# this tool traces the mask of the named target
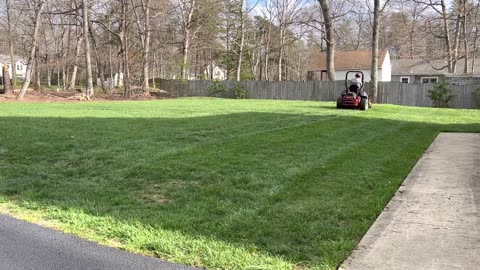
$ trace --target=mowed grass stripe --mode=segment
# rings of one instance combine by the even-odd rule
[[[167,153],[173,153],[182,149],[188,149],[195,145],[212,143],[263,132],[269,132],[292,126],[299,126],[320,120],[310,117],[284,115],[274,116],[267,114],[263,120],[261,114],[245,115],[228,115],[217,118],[213,121],[209,118],[200,118],[193,121],[193,125],[187,125],[181,122],[162,119],[155,121],[144,121],[124,119],[59,119],[55,122],[50,119],[24,118],[13,119],[1,118],[0,123],[18,122],[7,136],[8,141],[15,139],[35,140],[33,145],[18,144],[12,147],[16,149],[24,147],[29,148],[29,151],[38,151],[38,154],[48,151],[47,147],[58,140],[63,141],[65,150],[70,152],[73,144],[84,153],[88,155],[88,150],[98,148],[98,138],[104,137],[104,141],[100,141],[102,148],[110,147],[117,151],[125,151],[125,145],[130,145],[133,149],[139,145],[147,144],[153,146],[158,152]],[[29,132],[34,132],[38,135],[34,138],[23,138],[22,134]],[[67,136],[56,136],[50,132],[54,128],[62,135],[67,134]],[[44,161],[40,155],[36,155],[37,160],[32,160],[32,162]],[[119,140],[123,140],[122,147],[115,148]],[[103,122],[99,127],[94,124],[99,121]],[[336,116],[327,115],[326,119]],[[249,120],[250,118],[257,120],[254,122]],[[23,160],[20,162],[27,162],[30,160]]]
[[[258,236],[266,243],[272,244],[274,254],[292,254],[291,245],[296,247],[296,260],[301,261],[309,261],[316,265],[323,265],[333,269],[345,258],[381,211],[393,193],[414,165],[415,161],[425,150],[425,145],[431,142],[435,136],[424,132],[430,128],[420,128],[411,124],[400,124],[398,129],[393,129],[384,135],[363,141],[361,145],[352,151],[342,153],[331,159],[325,164],[313,166],[307,171],[291,179],[290,184],[270,200],[273,202],[259,212],[258,216],[266,216],[277,217],[267,220],[249,221],[252,227],[265,227],[270,233],[263,231]],[[407,135],[416,138],[415,143],[406,143],[398,137]],[[383,152],[386,148],[390,150],[388,156]],[[311,248],[313,242],[316,248]]]
[[[337,156],[349,153],[351,149],[355,149],[359,141],[351,139],[350,129],[360,127],[371,129],[374,125],[368,121],[359,121],[345,129],[345,124],[340,121],[327,129],[312,125],[301,129],[283,130],[278,134],[264,134],[254,137],[246,142],[230,142],[217,147],[201,148],[185,154],[188,158],[183,164],[178,164],[179,157],[171,156],[153,164],[163,164],[159,166],[152,166],[147,169],[138,167],[133,170],[133,177],[145,181],[141,186],[163,186],[166,194],[181,206],[182,211],[190,212],[192,217],[187,221],[196,224],[202,224],[191,228],[193,233],[205,233],[215,227],[215,235],[226,235],[222,238],[242,239],[256,229],[241,221],[262,216],[254,213],[259,209],[270,207],[269,198],[282,191],[286,185],[290,185],[292,178],[313,166],[324,165]],[[366,140],[372,140],[385,132],[394,132],[404,124],[398,123],[378,127],[377,132],[362,133],[361,136]],[[159,220],[153,223],[162,223],[164,228],[174,228],[181,220],[176,220],[175,214],[165,220]],[[325,145],[324,140],[337,137],[339,143]],[[174,168],[179,165],[184,171],[176,176]],[[184,181],[176,180],[172,187],[172,175],[174,180],[184,176]],[[178,185],[182,185],[184,189],[178,189]]]

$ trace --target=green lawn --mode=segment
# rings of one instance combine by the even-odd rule
[[[150,254],[175,262],[215,269],[292,269],[297,266],[313,269],[333,269],[345,259],[384,207],[419,158],[440,131],[465,132],[480,132],[480,111],[405,107],[379,104],[367,112],[334,109],[335,103],[307,102],[209,99],[204,98],[135,102],[45,103],[0,103],[0,209],[13,215],[58,228],[103,243],[142,253]]]

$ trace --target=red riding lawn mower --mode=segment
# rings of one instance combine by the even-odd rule
[[[337,109],[346,108],[351,108],[355,109],[359,108],[361,110],[367,110],[372,107],[372,103],[367,94],[364,90],[364,76],[363,72],[359,71],[350,71],[346,73],[345,80],[345,89],[337,100]],[[356,77],[361,80],[360,86],[355,84],[349,85],[350,80],[348,79],[350,74],[355,74],[355,78]]]

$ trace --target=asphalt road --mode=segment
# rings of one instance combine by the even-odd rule
[[[77,270],[93,270],[100,269],[129,270],[147,270],[151,269],[172,270],[191,270],[196,269],[189,267],[170,263],[154,258],[134,254],[104,246],[56,231],[15,219],[4,215],[0,215],[0,270]]]

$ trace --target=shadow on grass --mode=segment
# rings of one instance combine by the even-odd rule
[[[326,102],[323,102],[315,105],[308,104],[310,105],[295,106],[297,107],[300,108],[310,108],[326,110],[338,111],[339,109],[338,110],[335,106],[335,102],[328,102],[334,105],[330,105]],[[344,110],[348,110],[346,107]],[[325,104],[326,103],[328,104]]]
[[[431,124],[394,120],[335,115],[313,116],[265,113],[239,113],[227,115],[189,118],[155,118],[149,119],[52,118],[0,117],[1,132],[0,161],[0,195],[32,209],[56,208],[49,216],[81,228],[82,220],[69,220],[72,209],[93,217],[111,217],[116,222],[127,224],[139,224],[150,230],[164,230],[181,233],[191,239],[205,238],[280,257],[293,264],[303,263],[313,266],[327,265],[334,268],[348,255],[386,204],[415,163],[440,131],[480,132],[480,124]],[[210,257],[221,256],[222,249],[212,249],[213,254],[190,254],[185,258],[176,258],[173,249],[159,239],[147,239],[136,243],[129,232],[118,228],[104,235],[175,261],[210,267],[223,267],[208,261]],[[188,250],[188,243],[173,243],[168,245],[185,245],[176,248]],[[85,226],[95,230],[100,226],[94,222]]]

